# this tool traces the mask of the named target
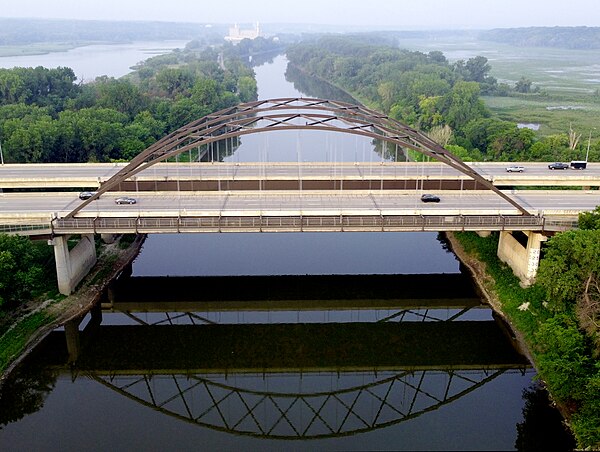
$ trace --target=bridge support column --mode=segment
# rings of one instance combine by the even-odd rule
[[[497,255],[504,262],[511,267],[514,273],[520,280],[522,286],[527,287],[533,283],[537,274],[540,258],[541,244],[548,239],[542,234],[531,232],[526,233],[528,238],[526,247],[516,240],[510,232],[501,231]]]
[[[70,251],[68,250],[67,236],[60,236],[54,237],[49,243],[54,247],[59,293],[66,295],[70,295],[82,279],[86,276],[97,260],[96,254],[95,243],[93,234],[87,234],[82,236],[78,244]]]
[[[115,242],[117,237],[118,237],[118,234],[101,234],[101,238],[104,243],[107,244],[111,244]]]

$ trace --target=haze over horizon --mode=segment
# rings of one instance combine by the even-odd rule
[[[485,2],[474,3],[470,0],[423,0],[409,4],[400,4],[384,0],[372,0],[368,2],[352,0],[332,0],[325,2],[314,0],[306,0],[281,6],[272,2],[249,3],[238,0],[223,0],[213,3],[191,4],[186,0],[172,0],[167,3],[152,3],[140,0],[105,0],[101,2],[85,0],[61,0],[55,3],[44,0],[23,0],[3,5],[0,17],[7,18],[64,19],[86,20],[155,21],[233,24],[250,22],[306,24],[376,28],[430,29],[453,28],[474,29],[540,26],[600,26],[600,15],[592,13],[596,6],[594,0],[573,0],[566,2],[559,0],[504,0],[500,2]]]

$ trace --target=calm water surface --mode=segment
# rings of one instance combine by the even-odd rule
[[[27,67],[34,67],[41,66],[49,68],[64,67],[72,68],[79,82],[89,82],[102,75],[118,78],[131,72],[131,66],[156,55],[167,53],[177,48],[184,48],[187,41],[146,41],[112,45],[92,45],[76,48],[63,52],[55,52],[42,55],[14,56],[0,57],[0,68]]]
[[[523,391],[529,387],[535,372],[518,361],[518,356],[487,307],[434,306],[435,300],[399,301],[398,305],[377,310],[368,307],[382,300],[355,300],[356,307],[319,310],[319,300],[310,300],[302,310],[283,311],[271,308],[242,313],[230,312],[224,306],[192,312],[105,314],[102,325],[87,340],[77,368],[66,367],[63,332],[55,332],[17,373],[3,400],[0,439],[3,450],[497,450],[515,449],[518,423],[523,422]],[[133,277],[186,276],[378,274],[431,274],[430,285],[441,285],[438,274],[460,273],[459,262],[432,233],[307,234],[236,234],[150,235],[133,266]],[[282,56],[256,69],[261,99],[315,94],[299,91],[285,79],[286,61]],[[268,152],[272,157],[283,148],[296,146],[295,138],[262,144],[259,137],[245,139],[231,159],[251,160]],[[331,145],[338,150],[321,159],[346,159],[354,139]],[[361,160],[380,159],[369,142],[359,144]],[[398,300],[405,298],[403,287],[392,287]],[[136,59],[124,60],[119,50],[113,57],[130,66]],[[302,290],[288,297],[301,298]],[[359,155],[355,147],[348,155]]]

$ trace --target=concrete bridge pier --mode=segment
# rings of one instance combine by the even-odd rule
[[[69,236],[57,236],[48,242],[54,247],[59,292],[64,295],[70,295],[74,290],[77,285],[88,273],[95,264],[97,259],[96,252],[95,243],[93,234],[86,234],[81,236],[79,243],[69,252],[67,240]]]
[[[539,266],[541,247],[542,242],[546,241],[548,238],[542,234],[534,232],[524,232],[527,236],[527,246],[525,247],[513,236],[511,232],[503,231],[500,234],[497,255],[503,262],[510,266],[514,273],[520,280],[523,287],[529,286],[534,282],[537,272]]]

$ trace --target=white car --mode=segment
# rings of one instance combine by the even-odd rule
[[[522,166],[513,165],[511,166],[506,167],[506,172],[522,172],[526,169]]]

